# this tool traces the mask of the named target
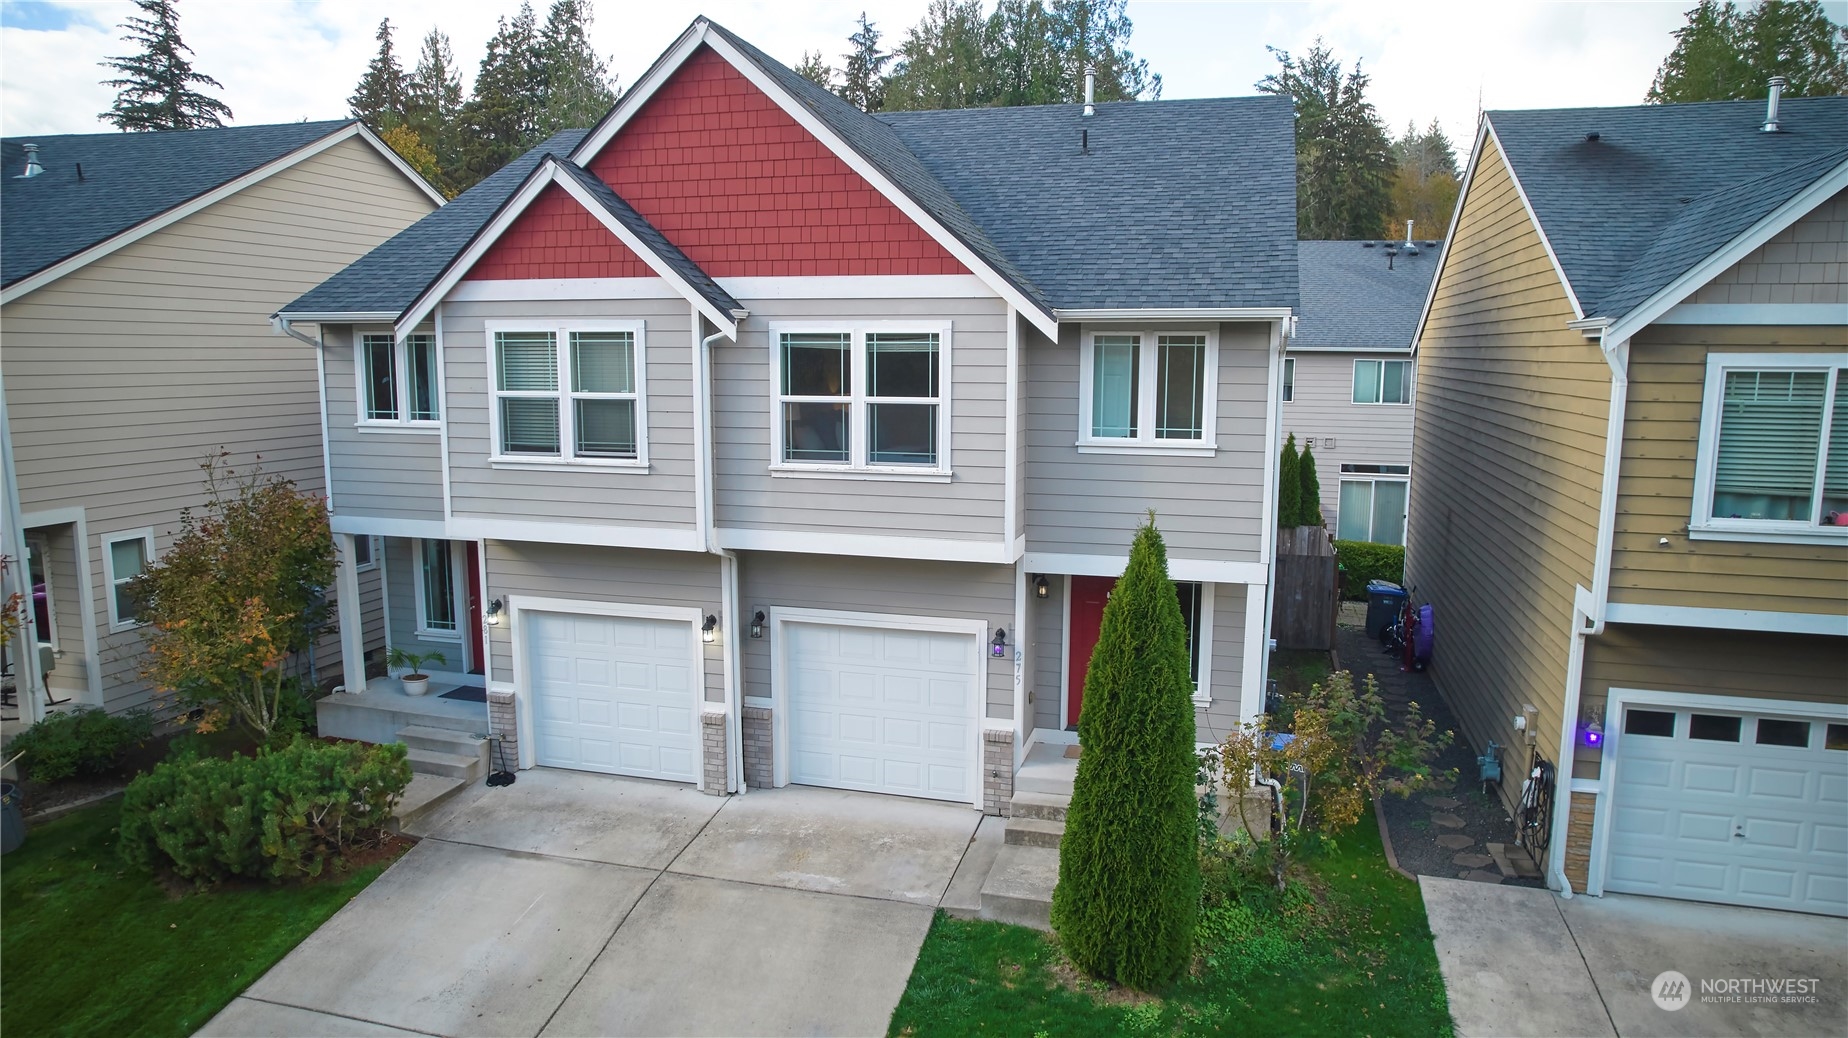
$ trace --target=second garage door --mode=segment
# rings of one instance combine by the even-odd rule
[[[975,795],[976,707],[980,693],[977,639],[972,635],[802,622],[784,624],[787,677],[789,780],[798,783],[973,803]]]
[[[535,760],[539,765],[690,782],[697,780],[698,742],[696,679],[692,625],[685,621],[559,613],[535,612],[527,618],[536,740]]]

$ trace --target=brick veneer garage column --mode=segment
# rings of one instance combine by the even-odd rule
[[[487,693],[490,735],[499,740],[501,746],[499,757],[491,745],[488,763],[491,771],[507,770],[513,771],[519,768],[519,747],[515,715],[515,693],[511,691],[493,690]]]
[[[1582,893],[1587,888],[1593,828],[1597,806],[1597,795],[1588,793],[1576,792],[1570,794],[1570,815],[1568,819],[1564,857],[1564,872],[1574,891]]]
[[[727,762],[726,757],[727,715],[721,711],[706,711],[701,714],[704,793],[721,797],[727,793]]]
[[[984,814],[1004,816],[1011,814],[1011,801],[1014,790],[1014,733],[1009,731],[985,730],[983,734],[983,762]]]
[[[767,707],[745,705],[742,709],[742,748],[745,780],[748,788],[769,789],[773,783],[772,710]]]

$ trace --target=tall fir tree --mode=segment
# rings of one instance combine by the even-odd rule
[[[511,22],[503,16],[489,41],[475,81],[473,96],[463,105],[459,120],[463,136],[460,165],[455,175],[457,188],[464,189],[492,174],[536,142],[544,90],[544,69],[540,57],[535,16],[530,3],[524,3]]]
[[[834,92],[863,112],[877,112],[884,108],[884,68],[894,57],[880,48],[881,34],[863,11],[859,19],[859,28],[847,38],[852,49],[843,57],[842,80]]]
[[[1143,990],[1160,989],[1178,978],[1190,960],[1200,895],[1195,788],[1195,728],[1186,627],[1168,570],[1164,544],[1152,517],[1135,535],[1125,571],[1107,601],[1085,681],[1079,728],[1082,750],[1060,850],[1058,877],[1050,917],[1064,950],[1085,972]]]
[[[801,77],[822,88],[832,90],[834,74],[833,70],[826,62],[821,52],[818,50],[813,52],[804,51],[801,62],[793,68]]]
[[[990,52],[983,60],[993,79],[991,105],[1012,106],[1069,102],[1078,98],[1064,94],[1067,83],[1063,57],[1054,40],[1050,19],[1041,0],[999,0],[989,19],[987,37]]]
[[[536,39],[537,57],[541,70],[543,92],[533,138],[542,139],[564,128],[589,127],[602,118],[614,104],[618,96],[614,77],[609,73],[608,59],[597,54],[589,42],[589,30],[594,19],[590,0],[555,0]]]
[[[1767,96],[1769,78],[1779,74],[1786,79],[1785,95],[1796,97],[1848,94],[1848,27],[1834,23],[1819,0],[1763,0],[1744,9],[1723,0],[1703,0],[1686,14],[1685,24],[1674,31],[1675,45],[1658,70],[1645,99],[1649,103],[1677,103],[1761,98]]]
[[[1358,63],[1346,74],[1320,38],[1300,60],[1284,50],[1268,47],[1280,68],[1257,83],[1258,90],[1290,98],[1294,105],[1297,152],[1298,236],[1310,240],[1337,240],[1381,237],[1389,213],[1394,165],[1388,136],[1365,92],[1370,81]]]
[[[408,80],[396,56],[391,23],[388,18],[381,20],[375,38],[379,45],[348,102],[351,114],[377,133],[407,122],[408,98]]]
[[[457,193],[456,176],[460,170],[462,146],[459,121],[463,102],[462,83],[448,36],[434,27],[423,40],[416,66],[406,81],[407,121],[422,145],[429,150],[438,173],[436,184],[446,195],[453,197]]]
[[[896,53],[893,71],[885,80],[884,108],[902,110],[1067,103],[1081,100],[1085,67],[1096,67],[1095,98],[1101,102],[1159,97],[1162,78],[1126,48],[1132,27],[1122,0],[1056,0],[1049,6],[1041,0],[998,0],[993,11],[984,16],[983,0],[932,0],[923,19],[910,30]]]
[[[984,15],[982,0],[931,0],[921,22],[910,29],[895,54],[893,70],[883,83],[883,108],[891,110],[947,109],[986,106],[992,102],[995,84],[994,69],[987,63],[989,19]]]
[[[1081,99],[1083,69],[1090,65],[1096,68],[1095,98],[1100,101],[1159,99],[1162,88],[1161,75],[1152,72],[1146,60],[1137,58],[1125,47],[1134,27],[1127,14],[1127,0],[1054,0],[1047,9],[1054,44],[1060,58],[1060,65],[1068,74],[1060,100]]]
[[[1290,433],[1281,451],[1278,472],[1278,500],[1277,522],[1280,527],[1291,528],[1302,525],[1303,506],[1300,458],[1293,433]]]
[[[119,89],[110,111],[98,115],[123,131],[154,131],[220,127],[234,115],[226,103],[193,90],[194,85],[224,88],[216,79],[194,70],[187,55],[194,53],[181,39],[175,0],[134,0],[143,17],[132,17],[119,26],[129,32],[120,39],[140,46],[137,54],[109,58],[100,64],[123,74],[120,78],[103,81],[103,85]]]
[[[1320,505],[1320,485],[1311,445],[1305,444],[1299,458],[1299,484],[1300,490],[1299,513],[1299,525],[1312,526],[1324,526],[1325,520]]]

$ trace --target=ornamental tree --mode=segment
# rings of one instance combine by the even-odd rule
[[[1189,963],[1200,894],[1195,788],[1195,725],[1186,630],[1166,563],[1165,548],[1152,515],[1137,532],[1125,571],[1108,600],[1087,675],[1079,733],[1083,747],[1061,847],[1059,879],[1052,899],[1051,920],[1068,955],[1085,972],[1145,990],[1171,984]]]
[[[1305,445],[1299,458],[1299,482],[1300,491],[1299,514],[1299,525],[1322,526],[1325,520],[1320,507],[1320,484],[1311,447]]]
[[[279,717],[286,662],[293,653],[306,649],[326,627],[331,615],[323,591],[334,578],[335,552],[324,499],[298,490],[288,478],[264,476],[258,464],[242,472],[228,465],[228,452],[221,451],[202,462],[207,501],[202,511],[182,511],[179,535],[165,553],[128,587],[141,602],[148,649],[142,675],[185,705],[225,711],[259,740],[268,741]]]
[[[1293,433],[1288,436],[1281,453],[1278,471],[1277,522],[1280,527],[1291,528],[1302,525],[1302,492],[1299,457]]]

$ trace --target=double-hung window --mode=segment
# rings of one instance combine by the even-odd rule
[[[1213,427],[1216,401],[1217,340],[1212,331],[1088,331],[1082,338],[1080,365],[1080,449],[1211,449],[1214,445]]]
[[[1408,404],[1411,396],[1412,362],[1408,360],[1377,360],[1357,359],[1354,363],[1352,402],[1358,404]]]
[[[947,387],[949,383],[948,329],[880,327],[833,330],[775,330],[777,393],[774,427],[776,469],[786,472],[862,471],[897,475],[916,473],[941,474],[948,471]]]
[[[151,528],[105,536],[104,541],[104,561],[109,589],[108,595],[109,615],[112,628],[119,630],[139,625],[143,603],[132,589],[133,579],[143,574],[153,559],[153,533]]]
[[[1809,540],[1848,537],[1848,369],[1838,357],[1822,354],[1710,355],[1705,385],[1690,533],[1696,536]]]
[[[358,371],[360,382],[360,414],[362,425],[435,423],[440,419],[435,339],[432,335],[419,333],[398,341],[390,334],[364,334],[360,339]]]
[[[495,460],[526,461],[633,466],[646,464],[643,341],[641,326],[602,326],[592,327],[528,327],[491,329],[490,351],[494,373]]]

